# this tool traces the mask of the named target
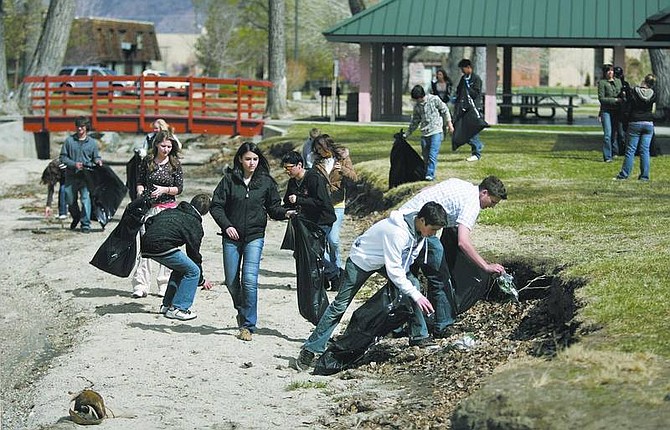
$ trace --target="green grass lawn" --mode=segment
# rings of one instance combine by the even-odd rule
[[[439,157],[437,180],[457,177],[476,183],[491,173],[500,177],[508,187],[509,199],[492,210],[483,211],[474,234],[488,238],[477,246],[485,256],[502,262],[525,261],[531,264],[560,268],[559,276],[565,280],[582,279],[586,285],[578,291],[583,305],[579,318],[604,327],[593,347],[628,352],[648,352],[670,358],[670,225],[667,214],[670,201],[670,157],[653,157],[651,163],[651,182],[643,183],[636,180],[640,165],[637,159],[630,180],[613,181],[621,166],[621,157],[608,164],[602,162],[600,135],[584,134],[585,131],[598,131],[597,127],[575,128],[575,134],[557,133],[550,127],[538,127],[543,133],[523,132],[492,128],[481,133],[485,146],[482,159],[475,163],[465,163],[469,146],[452,153],[449,141],[444,143]],[[359,174],[380,189],[386,191],[388,187],[389,154],[395,129],[388,127],[320,124],[322,132],[330,134],[338,142],[348,147]],[[313,124],[302,124],[291,127],[287,136],[268,140],[263,145],[289,141],[301,145]],[[403,185],[406,192],[420,190],[426,183]],[[409,139],[415,150],[419,148],[418,134]]]

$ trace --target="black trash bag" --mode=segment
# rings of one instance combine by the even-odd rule
[[[138,152],[136,151],[131,159],[127,162],[126,167],[126,186],[128,190],[131,200],[135,200],[137,197],[137,183],[139,170],[139,166],[142,160],[142,159]]]
[[[284,237],[280,246],[280,249],[289,250],[295,250],[295,230],[293,226],[292,220],[293,219],[289,218],[286,229]]]
[[[396,187],[404,183],[422,181],[425,177],[425,164],[421,157],[409,144],[403,135],[403,130],[394,135],[394,141],[390,156],[389,189]]]
[[[452,137],[452,150],[455,151],[461,146],[469,142],[471,138],[486,128],[490,126],[484,119],[476,108],[471,105],[467,105],[454,122],[454,131]]]
[[[392,283],[388,282],[383,287],[354,312],[344,333],[338,337],[318,359],[315,366],[314,375],[331,375],[355,366],[361,361],[369,347],[393,330],[405,324],[413,315],[412,299],[402,294]]]
[[[137,256],[137,236],[142,225],[144,218],[151,206],[150,200],[148,194],[144,194],[129,204],[126,208],[119,223],[99,248],[90,263],[97,268],[113,275],[121,277],[128,277],[132,271],[135,265]]]
[[[315,224],[299,216],[291,218],[287,231],[287,236],[290,228],[293,233],[293,247],[296,266],[298,310],[302,316],[316,326],[329,304],[325,286],[326,282],[324,271],[325,233]],[[283,242],[282,249],[292,249],[285,248]]]
[[[103,228],[112,218],[126,195],[127,191],[126,186],[111,168],[106,165],[98,166],[86,171],[91,200],[92,212],[91,216],[100,223]]]
[[[491,275],[480,268],[474,263],[462,252],[458,246],[458,240],[457,227],[452,227],[448,228],[444,228],[441,237],[441,242],[444,248],[448,269],[451,276],[451,281],[452,289],[447,287],[447,296],[456,315],[464,313],[478,301],[484,297],[489,289],[491,279]]]

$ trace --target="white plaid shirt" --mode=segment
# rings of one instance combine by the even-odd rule
[[[425,203],[433,201],[441,205],[445,210],[447,214],[447,227],[453,227],[457,225],[463,225],[467,227],[471,230],[473,229],[481,209],[479,199],[479,190],[478,186],[460,179],[452,178],[426,188],[402,205],[399,209],[403,214],[419,211]]]

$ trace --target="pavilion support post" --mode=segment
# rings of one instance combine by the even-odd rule
[[[511,108],[512,100],[512,47],[506,45],[503,49],[502,85],[502,102],[504,106],[501,107],[501,114],[500,116],[503,121],[512,121],[512,106]]]
[[[497,118],[497,105],[496,101],[497,81],[497,45],[486,45],[486,85],[487,91],[484,102],[485,114],[485,119],[489,124],[493,125],[498,123]]]
[[[383,75],[382,62],[383,58],[382,51],[382,44],[376,43],[372,45],[371,55],[372,59],[371,88],[371,101],[372,121],[377,121],[381,119],[382,113],[382,89]]]
[[[380,82],[382,87],[382,115],[385,119],[392,116],[393,98],[393,81],[394,83],[393,75],[394,71],[393,62],[394,58],[393,53],[393,45],[385,44],[383,46],[383,77]]]
[[[404,47],[401,45],[394,45],[393,57],[393,85],[392,110],[393,116],[402,119],[402,107],[403,85],[403,69]]]
[[[371,108],[371,77],[372,73],[371,66],[371,62],[372,48],[371,44],[366,43],[362,43],[360,47],[360,57],[359,61],[360,69],[360,78],[358,102],[358,122],[362,122],[367,123],[371,122],[372,115]]]

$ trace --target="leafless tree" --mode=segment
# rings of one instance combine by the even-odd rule
[[[657,78],[656,86],[655,90],[657,95],[657,112],[661,113],[664,119],[670,118],[670,50],[664,49],[649,49],[651,64],[652,68],[652,72]]]
[[[0,0],[0,102],[3,106],[6,104],[8,92],[8,87],[9,89],[7,78],[6,60],[5,45],[5,36],[4,25],[5,13],[4,4],[3,0]]]
[[[286,67],[285,32],[284,28],[286,9],[285,0],[269,0],[269,14],[268,51],[269,64],[268,65],[269,79],[273,84],[268,93],[266,112],[271,117],[276,118],[285,113],[287,108],[287,90]]]
[[[73,17],[75,10],[75,0],[59,0],[50,2],[45,22],[44,22],[37,47],[31,59],[30,65],[27,71],[27,75],[46,75],[55,73],[61,65],[66,52]],[[30,92],[28,85],[21,85],[19,95],[19,100],[20,106],[24,109],[28,109]]]
[[[208,7],[204,34],[200,36],[196,44],[196,54],[207,75],[217,77],[223,77],[236,65],[240,62],[239,56],[233,54],[238,45],[233,42],[239,29],[238,25],[243,13],[243,7],[230,0],[226,0],[223,4],[216,2],[211,2]]]

